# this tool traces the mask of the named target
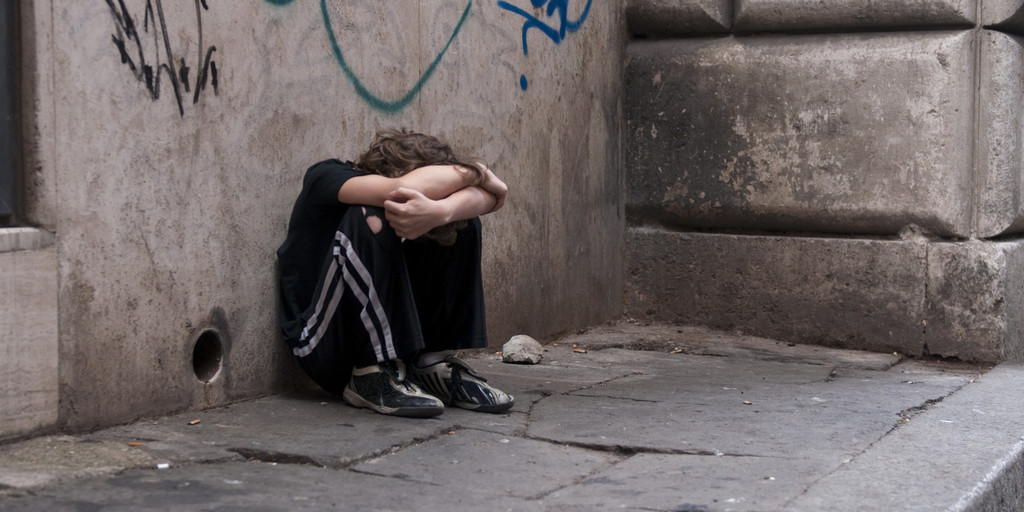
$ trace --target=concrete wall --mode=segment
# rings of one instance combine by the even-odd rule
[[[873,2],[857,0],[826,2],[798,0],[676,1],[634,0],[627,9],[630,33],[627,73],[627,218],[634,227],[629,236],[627,311],[632,315],[733,328],[783,339],[987,361],[1022,358],[1021,293],[1018,238],[1024,229],[1022,195],[1022,75],[1021,1],[952,0]],[[694,258],[675,270],[659,269],[656,262],[679,257],[680,250]],[[688,293],[708,296],[709,287],[718,287],[711,303],[694,304]],[[682,243],[676,231],[702,230]],[[676,17],[693,21],[666,26],[661,20]],[[664,289],[671,272],[678,291]],[[721,287],[738,292],[727,300]]]
[[[530,1],[489,2],[426,0],[416,2],[263,0],[249,2],[151,1],[151,17],[146,17],[146,1],[100,2],[43,0],[22,3],[26,60],[26,127],[30,220],[56,232],[59,320],[59,426],[74,430],[178,410],[196,409],[278,390],[296,381],[297,371],[277,332],[275,256],[305,168],[327,157],[353,158],[379,128],[403,127],[437,134],[467,154],[484,156],[511,187],[507,208],[485,219],[485,283],[492,345],[518,332],[542,337],[604,321],[621,313],[623,216],[620,138],[624,9],[616,2],[568,1],[565,16],[530,7]],[[222,370],[208,383],[197,377],[192,354],[197,342],[223,345]],[[536,16],[550,31],[530,22]]]
[[[57,281],[56,276],[57,258],[52,235],[46,231],[28,228],[6,228],[0,230],[0,296],[6,298],[0,302],[0,401],[0,438],[33,433],[53,428],[57,421],[58,399],[58,366]]]

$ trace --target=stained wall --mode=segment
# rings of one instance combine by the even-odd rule
[[[528,0],[488,1],[261,0],[242,3],[199,0],[131,0],[100,2],[43,0],[22,2],[28,219],[53,234],[56,257],[59,407],[56,426],[72,429],[89,428],[177,410],[199,409],[280,390],[304,381],[277,333],[276,254],[305,168],[324,158],[352,159],[380,128],[403,127],[438,135],[466,154],[483,156],[511,187],[506,208],[485,218],[484,266],[490,338],[495,347],[519,332],[541,338],[614,318],[621,312],[623,216],[620,139],[624,14],[618,2],[556,1],[537,9]],[[193,350],[196,344],[221,347],[219,373],[196,370],[211,353]]]
[[[1019,279],[1024,230],[1022,61],[1024,5],[1020,0],[939,0],[875,2],[862,0],[630,0],[626,14],[632,37],[628,46],[626,75],[627,157],[627,311],[635,317],[735,330],[788,341],[988,362],[1024,359],[1024,286]]]

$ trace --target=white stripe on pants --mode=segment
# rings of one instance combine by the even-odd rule
[[[338,230],[335,238],[334,257],[326,274],[323,288],[313,313],[302,332],[299,341],[306,342],[304,346],[293,348],[294,356],[301,357],[309,355],[319,343],[329,325],[333,320],[347,284],[349,290],[362,306],[360,317],[372,344],[378,362],[397,358],[392,337],[391,329],[368,270],[360,259],[348,237]],[[336,279],[339,267],[343,272],[340,280]],[[377,329],[374,318],[381,327]],[[310,337],[311,330],[316,332]]]

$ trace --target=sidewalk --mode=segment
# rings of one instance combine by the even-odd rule
[[[292,393],[75,436],[49,436],[0,447],[0,511],[245,510],[249,512],[305,510],[560,511],[566,510],[723,511],[855,511],[1019,510],[1024,492],[1024,366],[1005,364],[992,369],[902,359],[895,355],[836,350],[684,328],[622,324],[593,330],[549,346],[540,365],[508,365],[490,352],[463,357],[494,384],[517,396],[512,412],[498,416],[451,409],[435,419],[390,418],[345,405],[339,398],[313,391]]]

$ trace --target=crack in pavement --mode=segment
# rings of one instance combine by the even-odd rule
[[[327,469],[338,470],[350,470],[354,466],[367,461],[394,454],[411,447],[442,438],[460,429],[459,425],[452,425],[437,430],[434,434],[422,437],[416,437],[406,443],[400,443],[376,450],[369,453],[349,458],[344,458],[339,461],[326,461],[303,455],[246,448],[228,448],[227,450],[238,454],[249,460],[270,463],[304,465],[310,465]]]
[[[809,483],[801,492],[790,499],[783,505],[784,509],[797,500],[804,496],[821,481],[830,477],[869,451],[876,445],[904,425],[909,422],[912,417],[927,411],[933,406],[941,402],[970,385],[972,381],[968,381],[937,398],[925,399],[924,403],[904,409],[897,414],[898,418],[893,426],[883,434],[855,454],[842,461],[832,469],[823,473],[820,477]]]
[[[238,454],[248,460],[276,464],[305,465],[326,468],[327,465],[307,456],[300,455],[282,452],[276,452],[247,448],[229,448],[226,450]]]

